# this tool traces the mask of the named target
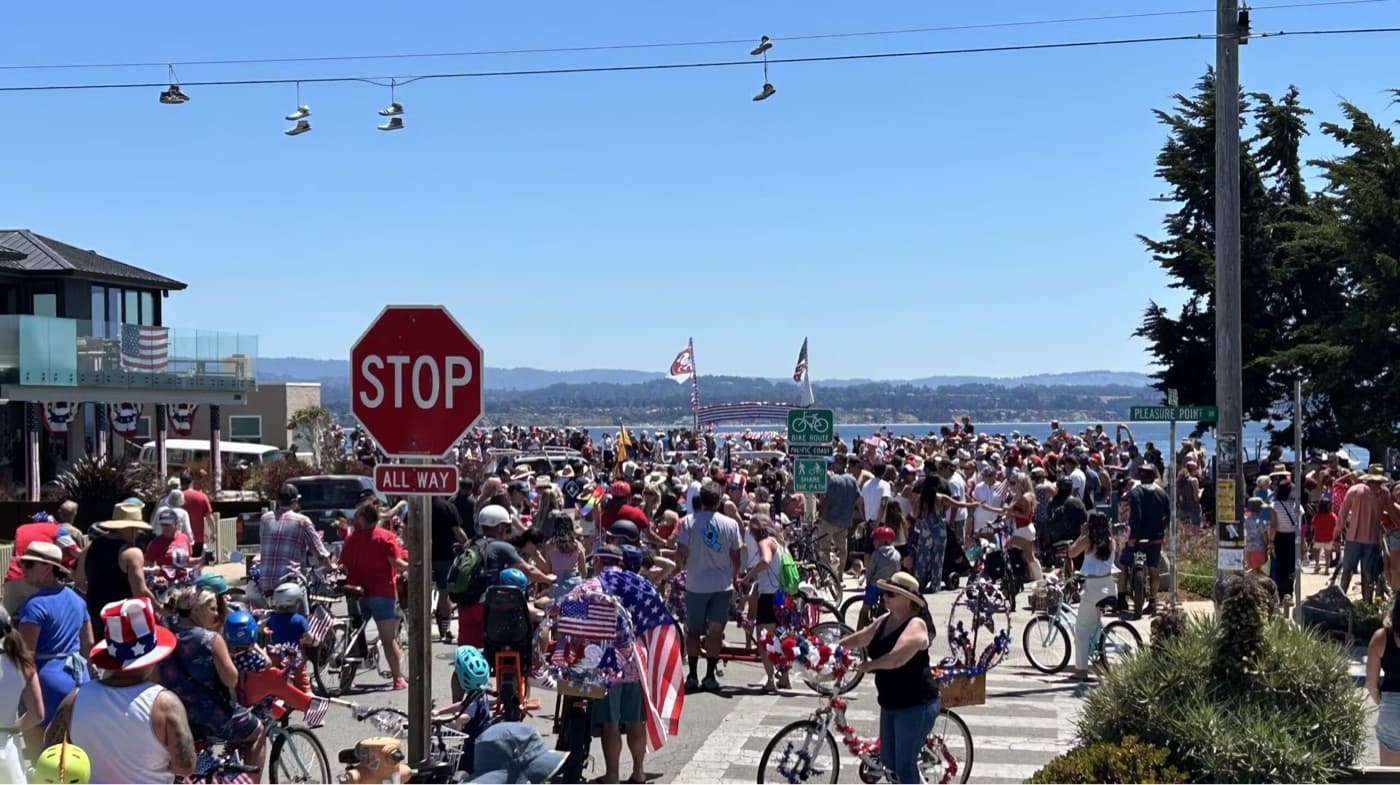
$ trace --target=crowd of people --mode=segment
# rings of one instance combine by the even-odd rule
[[[839,576],[864,582],[869,614],[846,644],[869,648],[882,710],[881,739],[890,767],[906,776],[918,750],[910,741],[937,710],[937,686],[920,679],[935,626],[926,619],[927,595],[957,586],[970,570],[963,546],[1003,535],[1020,553],[1030,581],[1052,566],[1053,544],[1063,543],[1086,579],[1086,596],[1123,598],[1123,568],[1142,546],[1151,577],[1147,612],[1154,612],[1158,564],[1170,519],[1166,460],[1154,444],[1138,444],[1124,425],[1072,432],[1052,422],[1050,437],[986,433],[965,419],[922,436],[880,431],[848,443],[835,438],[824,494],[795,493],[781,435],[744,433],[727,437],[681,431],[607,435],[596,446],[586,430],[506,427],[477,431],[460,447],[461,487],[430,505],[438,633],[458,646],[453,681],[455,708],[478,733],[489,727],[481,653],[491,644],[486,599],[490,585],[521,587],[532,628],[568,598],[605,593],[631,614],[684,624],[685,693],[722,690],[719,656],[737,607],[760,629],[776,628],[791,537],[802,530]],[[212,574],[166,598],[152,590],[151,568],[182,568],[200,557],[211,503],[186,476],[151,505],[133,497],[116,506],[109,518],[82,532],[72,501],[20,527],[4,584],[0,636],[0,705],[17,707],[0,725],[27,737],[30,752],[65,743],[87,751],[93,782],[159,782],[192,771],[195,738],[212,734],[238,747],[256,778],[266,755],[261,723],[235,697],[249,648],[248,615],[231,606],[224,580]],[[1359,570],[1363,592],[1400,585],[1400,489],[1377,467],[1355,472],[1334,453],[1310,459],[1298,514],[1289,471],[1269,459],[1260,463],[1245,523],[1249,567],[1258,570],[1268,559],[1279,587],[1290,586],[1293,548],[1301,547],[1318,568],[1337,559],[1343,589]],[[408,555],[400,537],[408,510],[365,491],[344,542],[333,552],[301,508],[299,490],[288,484],[261,523],[260,570],[249,601],[273,606],[266,624],[279,644],[300,645],[308,634],[304,598],[284,581],[292,566],[335,562],[358,595],[348,602],[351,617],[374,621],[395,689],[407,687],[397,627]],[[609,782],[621,779],[623,749],[631,756],[630,782],[645,777],[647,696],[637,664],[623,662],[622,677],[591,710]],[[1212,526],[1214,484],[1201,443],[1187,438],[1172,457],[1179,518],[1184,525]],[[1371,643],[1377,669],[1373,692],[1384,707],[1400,706],[1400,673],[1379,665],[1400,656],[1400,641],[1387,631]],[[1093,614],[1083,614],[1077,670],[1085,678]],[[765,690],[787,687],[788,674],[768,664]],[[23,764],[16,745],[0,747],[0,766]],[[464,579],[461,555],[470,549],[481,565]],[[530,457],[557,446],[545,469]],[[362,436],[351,433],[345,442],[361,450]]]

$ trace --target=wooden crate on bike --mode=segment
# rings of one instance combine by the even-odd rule
[[[950,679],[942,680],[940,684],[940,708],[949,709],[967,706],[982,705],[986,703],[986,674],[982,673],[974,677],[970,676],[957,676]]]

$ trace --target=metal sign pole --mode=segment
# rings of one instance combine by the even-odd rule
[[[1293,608],[1296,622],[1302,625],[1302,596],[1303,550],[1306,544],[1303,536],[1305,528],[1304,519],[1306,512],[1303,506],[1304,483],[1303,444],[1302,430],[1304,422],[1304,415],[1301,378],[1295,380],[1293,425],[1294,429],[1294,441],[1295,479],[1292,493],[1295,512],[1295,561],[1293,595]]]
[[[413,497],[406,528],[409,563],[408,600],[404,616],[408,625],[409,651],[407,673],[409,680],[409,765],[415,766],[426,758],[429,750],[431,722],[431,676],[432,666],[428,607],[431,596],[431,574],[428,559],[431,547],[431,496],[422,495]]]
[[[1171,604],[1174,609],[1178,604],[1178,489],[1177,485],[1180,467],[1176,466],[1175,455],[1171,467],[1168,485],[1170,497],[1169,502],[1170,518],[1169,523],[1171,556],[1169,565],[1171,586]],[[1173,419],[1170,423],[1169,449],[1177,450],[1177,434],[1176,429],[1177,421]]]

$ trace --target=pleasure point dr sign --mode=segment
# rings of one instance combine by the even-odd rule
[[[482,349],[442,306],[387,306],[351,349],[351,411],[389,457],[443,456],[464,436],[483,412]]]

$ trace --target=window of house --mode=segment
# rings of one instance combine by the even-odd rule
[[[140,312],[140,319],[139,324],[144,325],[155,325],[155,303],[153,293],[146,291],[139,292]]]
[[[153,434],[152,417],[149,415],[137,418],[136,431],[134,438],[137,441],[144,441],[153,439]]]
[[[123,311],[121,323],[126,324],[139,324],[139,293],[135,290],[122,290],[123,298]]]
[[[108,328],[106,318],[106,288],[101,286],[91,286],[91,327],[90,334],[99,337],[108,337]]]
[[[262,437],[262,417],[258,415],[230,415],[229,420],[229,437],[231,441],[250,443],[261,443]]]
[[[32,296],[32,313],[37,316],[41,316],[55,318],[58,316],[58,295],[54,293],[34,293]]]
[[[106,321],[108,332],[108,337],[116,337],[120,332],[122,301],[121,290],[116,288],[106,288]]]

